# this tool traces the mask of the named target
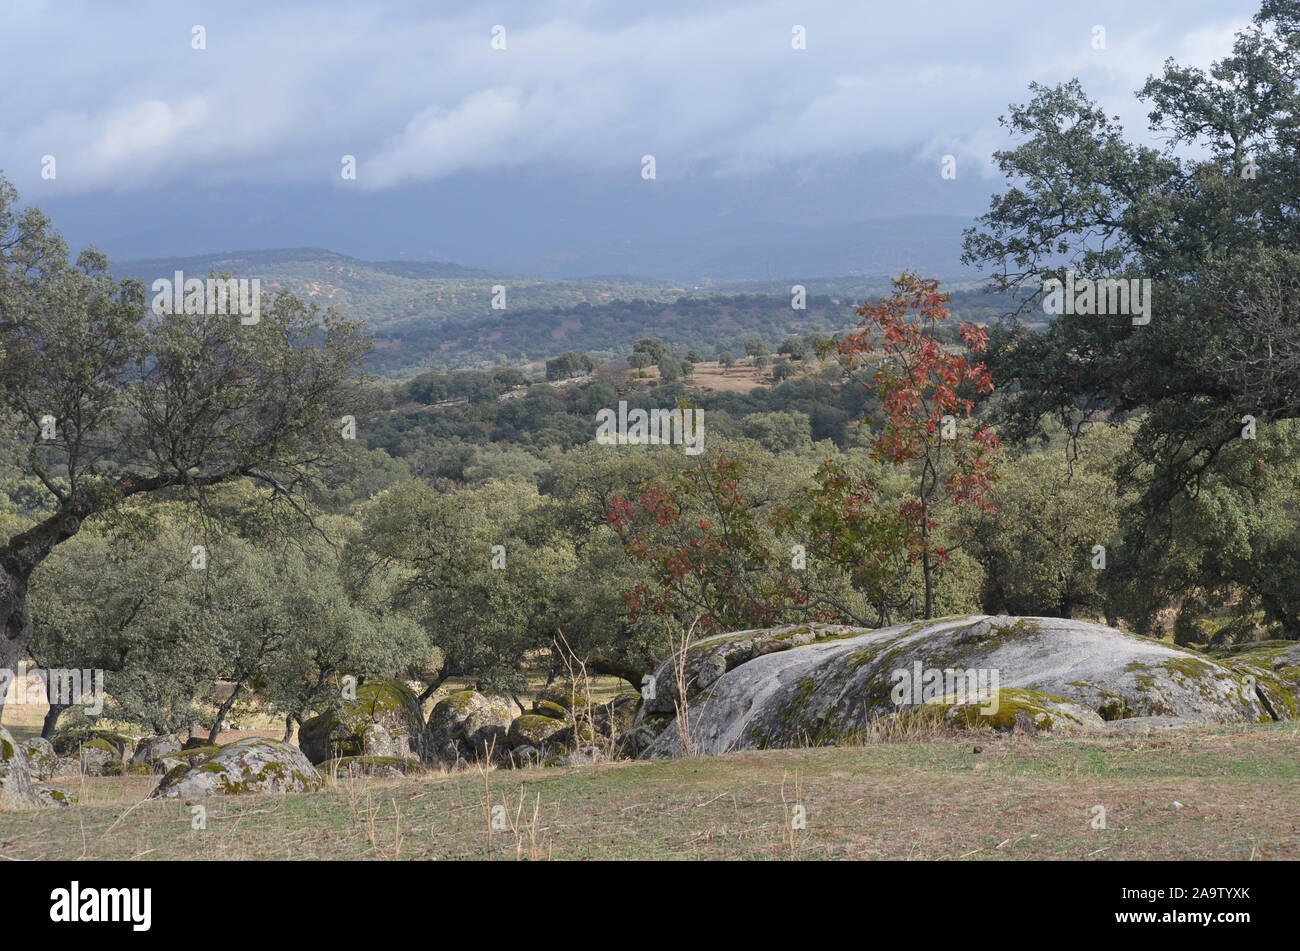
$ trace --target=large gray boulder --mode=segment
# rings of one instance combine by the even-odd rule
[[[427,734],[433,757],[445,762],[484,757],[489,749],[495,751],[504,750],[508,742],[508,730],[514,718],[514,706],[504,697],[483,695],[471,689],[451,694],[436,704],[431,711],[427,727]]]
[[[170,769],[152,795],[169,798],[195,798],[213,795],[277,792],[307,792],[323,789],[324,779],[298,748],[274,739],[251,737],[208,751],[196,752],[187,761]]]
[[[299,746],[312,763],[319,764],[332,760],[351,757],[412,758],[428,759],[428,751],[424,722],[418,698],[410,688],[397,681],[380,680],[367,682],[356,688],[356,699],[343,701],[341,708],[310,719],[301,725],[298,738]]]
[[[541,748],[568,727],[565,721],[533,713],[520,716],[511,722],[508,729],[508,743],[513,748],[526,747]]]
[[[21,745],[30,773],[34,780],[41,781],[47,780],[66,771],[68,764],[57,755],[51,742],[41,737],[33,737],[22,741]]]
[[[5,728],[0,725],[0,809],[14,809],[35,806],[38,802],[24,751]]]
[[[1279,720],[1292,720],[1300,718],[1300,641],[1265,641],[1246,644],[1210,651],[1210,656],[1226,667],[1251,679],[1256,686],[1262,702],[1266,704],[1270,716]]]
[[[128,761],[136,747],[136,738],[116,731],[81,725],[62,730],[53,737],[52,744],[53,750],[62,759],[56,769],[55,776],[76,772],[86,776],[121,776],[127,773]]]
[[[63,790],[54,788],[33,779],[24,745],[17,743],[7,730],[0,725],[0,809],[18,809],[39,806],[67,806],[77,801],[75,797]],[[41,751],[45,747],[38,743],[35,747]]]
[[[42,782],[33,782],[33,789],[38,805],[57,808],[66,808],[79,802],[79,797],[65,790],[51,786]]]
[[[898,710],[898,684],[921,686],[909,705],[929,703],[943,707],[949,723],[1035,730],[1098,730],[1107,722],[1134,717],[1162,717],[1188,723],[1255,722],[1272,718],[1251,680],[1244,673],[1214,659],[1094,623],[1054,618],[1010,618],[979,615],[910,623],[877,630],[814,624],[724,634],[692,644],[686,658],[691,751],[703,755],[741,749],[835,743],[868,725],[875,718]],[[665,728],[641,755],[647,758],[679,755],[681,745],[674,713],[675,680],[670,659],[655,674],[655,697],[641,709],[641,723],[666,722]],[[997,673],[998,703],[969,703],[969,697],[946,693],[958,671]]]
[[[131,764],[137,766],[145,765],[155,769],[164,757],[181,751],[183,745],[180,739],[174,735],[160,735],[141,738],[138,742],[131,760]]]

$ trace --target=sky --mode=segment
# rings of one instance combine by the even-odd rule
[[[118,259],[309,245],[372,259],[448,260],[472,266],[569,276],[614,269],[694,278],[704,269],[741,272],[755,232],[766,235],[753,277],[783,255],[855,222],[940,216],[969,220],[1001,186],[991,153],[1012,143],[997,121],[1034,81],[1051,84],[1079,77],[1086,91],[1144,141],[1147,111],[1132,93],[1169,57],[1201,67],[1224,55],[1258,6],[1253,2],[1177,0],[1075,4],[835,0],[759,3],[659,0],[655,2],[276,2],[251,0],[85,3],[0,0],[0,172],[50,214],[75,248],[91,241]],[[943,157],[952,156],[956,177],[941,177]],[[345,156],[355,157],[355,178],[344,177]],[[654,156],[654,179],[645,178],[645,156]]]

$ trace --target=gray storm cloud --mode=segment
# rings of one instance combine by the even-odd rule
[[[383,190],[473,171],[547,163],[639,174],[642,154],[653,154],[665,179],[706,165],[714,174],[741,175],[779,163],[825,162],[876,150],[910,150],[920,158],[958,152],[984,170],[989,152],[1005,143],[995,120],[1033,79],[1052,82],[1077,76],[1136,131],[1146,124],[1130,93],[1169,55],[1201,64],[1223,54],[1254,10],[1254,3],[1098,3],[1080,13],[1026,2],[1001,5],[996,16],[965,2],[878,6],[849,2],[738,4],[670,3],[639,11],[615,4],[505,3],[486,13],[473,4],[392,4],[357,10],[344,5],[229,3],[216,10],[175,3],[53,4],[14,0],[6,5],[0,39],[0,82],[13,100],[0,115],[0,169],[22,189],[39,188],[42,157],[56,156],[60,194],[152,187],[169,181],[291,183],[337,182],[341,155],[356,155],[358,188]],[[1108,31],[1105,51],[1089,45],[1095,24]],[[807,49],[791,49],[793,26],[806,28]],[[204,26],[207,49],[192,49],[192,26]],[[506,50],[491,48],[492,27],[505,27]]]

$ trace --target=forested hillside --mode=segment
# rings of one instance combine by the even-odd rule
[[[849,277],[733,282],[688,287],[670,282],[607,277],[565,281],[489,272],[438,262],[369,262],[317,249],[286,249],[128,262],[113,267],[118,276],[135,276],[148,286],[159,277],[170,279],[178,269],[189,278],[224,272],[262,280],[264,291],[286,290],[307,300],[326,304],[364,321],[377,338],[366,365],[374,374],[401,379],[426,370],[536,364],[569,350],[611,360],[638,339],[651,335],[686,350],[742,352],[744,340],[758,335],[774,348],[787,334],[838,332],[853,324],[852,311],[868,296],[886,289],[888,281]],[[975,289],[954,290],[953,313],[963,319],[985,324],[1016,308],[1012,298]],[[792,306],[792,287],[804,287],[803,307]],[[504,287],[503,307],[493,308],[493,287]]]

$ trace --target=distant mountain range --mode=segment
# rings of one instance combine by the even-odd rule
[[[685,285],[662,281],[599,280],[575,281],[515,276],[443,262],[365,261],[323,249],[302,248],[236,252],[121,262],[112,267],[116,277],[135,276],[148,285],[158,278],[171,278],[178,269],[188,277],[204,277],[213,272],[228,272],[237,277],[261,279],[263,293],[282,289],[332,307],[352,317],[363,319],[376,331],[409,322],[436,323],[449,319],[464,320],[501,316],[502,311],[492,307],[494,285],[506,287],[506,311],[544,307],[569,307],[579,303],[599,304],[618,299],[671,300],[688,291]]]
[[[168,276],[168,272],[179,270],[205,275],[211,271],[229,271],[239,276],[267,278],[274,275],[278,269],[306,263],[316,263],[326,266],[357,267],[371,271],[414,279],[469,277],[495,277],[492,272],[444,262],[364,261],[320,248],[288,248],[283,249],[238,251],[178,257],[121,261],[114,269],[120,276],[129,275],[143,278],[148,275]]]
[[[886,291],[892,275],[909,266],[934,275],[958,245],[942,219],[932,219],[930,244],[916,230],[896,248],[889,247],[891,230],[883,221],[863,229],[806,228],[808,240],[853,242],[872,251],[855,259],[851,247],[830,258],[833,267],[854,259],[863,265],[860,273],[819,278],[815,245],[770,279],[677,281],[612,274],[578,280],[516,275],[445,262],[367,261],[319,248],[255,250],[120,262],[112,268],[117,277],[134,276],[147,285],[176,273],[202,278],[214,272],[261,280],[263,293],[283,289],[365,321],[378,338],[371,368],[387,376],[406,376],[424,369],[498,363],[534,363],[571,349],[615,358],[641,336],[659,336],[674,345],[706,349],[737,348],[749,336],[764,336],[773,348],[789,333],[836,331],[852,323],[852,307]],[[798,312],[791,307],[791,285],[806,287],[809,309]],[[969,289],[973,283],[968,274],[946,284],[953,290]],[[493,308],[494,286],[505,288],[505,308]],[[752,254],[776,244],[754,235]],[[965,292],[962,296],[984,315],[989,306]],[[658,252],[668,256],[679,252],[664,245]]]
[[[970,217],[955,215],[909,215],[844,223],[811,224],[737,221],[726,225],[681,232],[659,230],[613,234],[591,233],[585,237],[537,241],[521,248],[511,237],[503,234],[500,252],[483,267],[403,259],[365,260],[366,268],[394,276],[414,278],[446,278],[503,275],[532,275],[613,284],[699,284],[703,282],[770,281],[802,276],[883,278],[910,268],[945,279],[976,277],[961,263],[962,231],[973,223]],[[227,261],[242,267],[267,267],[305,260],[328,260],[332,253],[312,248],[292,248],[282,250],[208,253],[183,258],[195,267]],[[155,257],[144,260],[132,256],[124,263],[132,268],[154,270],[172,259]],[[468,247],[455,258],[482,261],[483,253],[473,254]],[[364,258],[333,254],[337,262],[358,262]]]
[[[155,189],[73,193],[50,186],[25,196],[46,211],[74,249],[92,243],[118,261],[210,254],[240,248],[326,248],[370,262],[450,261],[491,272],[613,282],[662,280],[689,285],[724,281],[783,280],[797,275],[883,277],[910,267],[947,279],[966,275],[960,263],[961,234],[987,207],[996,183],[975,173],[943,180],[938,162],[920,161],[910,151],[870,153],[831,163],[785,164],[733,174],[709,164],[661,166],[658,180],[642,181],[639,167],[578,171],[565,164],[494,168],[394,189],[361,190],[343,183],[169,183]]]

